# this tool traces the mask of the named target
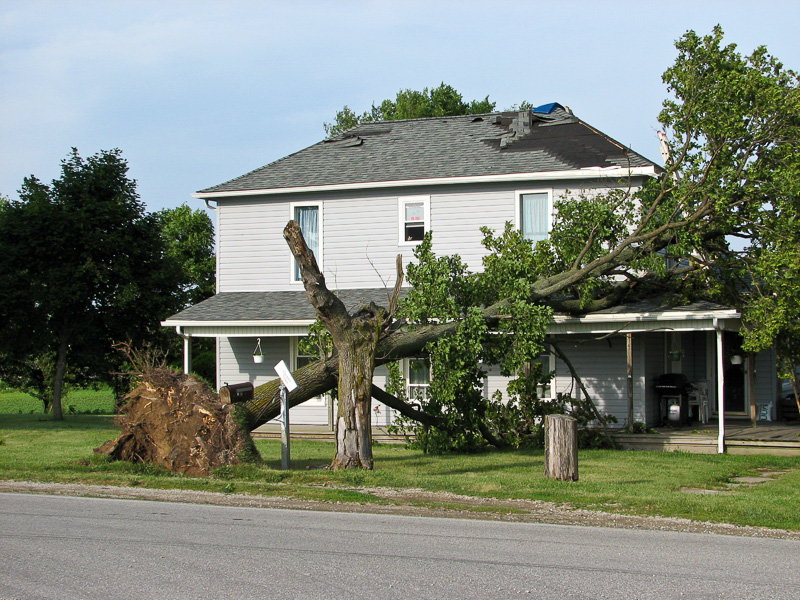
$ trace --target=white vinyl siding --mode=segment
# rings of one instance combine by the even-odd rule
[[[507,221],[520,226],[519,193],[548,193],[551,208],[554,200],[563,196],[574,196],[581,192],[594,193],[600,186],[597,181],[571,181],[572,186],[558,185],[545,189],[517,189],[508,185],[483,186],[465,185],[446,191],[439,188],[421,189],[413,193],[397,190],[261,196],[221,199],[218,203],[218,291],[274,291],[300,288],[299,283],[292,283],[293,260],[282,234],[287,221],[294,217],[293,206],[318,205],[320,209],[321,247],[318,258],[329,286],[333,289],[392,287],[395,277],[395,257],[402,253],[404,266],[413,260],[413,243],[400,243],[399,238],[402,200],[428,198],[427,230],[433,231],[434,251],[439,255],[458,253],[471,269],[480,270],[484,251],[480,229],[484,225],[500,233]]]
[[[620,421],[616,426],[622,426],[626,423],[628,405],[626,343],[624,336],[615,336],[602,340],[592,340],[584,338],[580,345],[562,344],[562,349],[569,358],[582,380],[599,411],[603,414],[612,414]],[[634,421],[644,421],[644,353],[640,350],[638,338],[634,335]],[[581,393],[577,385],[572,379],[569,369],[562,361],[556,360],[557,376],[553,382],[555,393],[567,393],[576,398]]]
[[[325,268],[326,283],[330,289],[365,288],[392,288],[395,282],[396,256],[400,253],[411,255],[411,249],[398,247],[397,238],[397,195],[383,196],[356,196],[326,200],[324,204],[325,252],[326,259]]]
[[[463,191],[455,193],[431,195],[431,213],[433,237],[433,248],[437,255],[458,254],[471,270],[482,271],[482,259],[487,252],[482,244],[483,235],[480,230],[481,226],[486,226],[501,234],[506,222],[514,222],[515,217],[514,200],[514,190]]]
[[[287,205],[279,200],[256,197],[219,202],[217,207],[218,229],[218,252],[217,259],[218,269],[217,292],[241,291],[268,291],[289,289],[289,278],[287,270],[291,255],[282,233],[289,217]]]
[[[266,383],[278,377],[273,367],[281,360],[289,364],[290,358],[290,338],[261,338],[261,345],[265,360],[261,363],[254,363],[252,355],[257,343],[257,337],[236,338],[220,338],[218,355],[219,367],[219,380],[221,385],[247,382],[251,382],[256,386]]]

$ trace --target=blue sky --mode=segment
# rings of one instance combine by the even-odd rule
[[[674,41],[690,28],[705,35],[719,22],[728,41],[746,53],[762,43],[789,68],[800,69],[800,2],[786,1],[551,1],[304,1],[281,2],[146,0],[64,1],[0,0],[0,194],[15,197],[24,177],[33,174],[47,182],[59,175],[60,162],[74,145],[84,157],[109,148],[121,148],[150,211],[187,203],[200,208],[203,202],[191,199],[193,191],[220,183],[317,142],[324,137],[323,126],[345,103],[359,112],[404,88],[419,89],[449,83],[469,100],[489,95],[500,110],[526,99],[536,105],[554,101],[570,106],[577,116],[652,159],[658,160],[657,115],[666,93],[660,74],[675,60]]]

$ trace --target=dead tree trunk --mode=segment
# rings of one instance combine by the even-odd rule
[[[575,419],[566,415],[546,415],[545,420],[545,477],[565,481],[578,481],[577,427]]]
[[[376,351],[381,334],[391,320],[387,310],[372,303],[363,307],[351,316],[340,299],[327,288],[314,256],[305,243],[299,224],[291,220],[284,229],[284,236],[297,262],[308,297],[318,316],[330,332],[337,353],[338,369],[338,414],[336,424],[336,453],[331,466],[335,469],[350,468],[373,469],[371,429],[371,393]],[[401,279],[398,274],[398,282],[391,304],[395,304]]]
[[[385,309],[374,307],[378,310],[363,310],[349,321],[346,328],[333,336],[339,359],[338,412],[336,424],[336,453],[332,463],[333,469],[358,468],[373,469],[373,463],[371,429],[371,388],[375,362],[374,357]]]

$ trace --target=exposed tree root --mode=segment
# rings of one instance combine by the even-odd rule
[[[126,397],[117,419],[122,431],[117,439],[109,441],[95,449],[95,453],[108,455],[114,459],[161,465],[174,472],[195,476],[207,476],[217,467],[261,459],[250,437],[247,419],[238,415],[240,409],[231,404],[223,404],[216,393],[200,380],[164,367],[149,364],[137,376],[139,383]]]

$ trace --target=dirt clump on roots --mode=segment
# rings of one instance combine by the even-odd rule
[[[111,459],[160,465],[172,472],[195,476],[207,476],[218,467],[262,460],[250,436],[246,418],[238,413],[244,409],[221,402],[218,395],[204,382],[190,375],[184,375],[163,366],[155,367],[150,366],[137,374],[138,384],[126,397],[115,422],[123,429],[118,437],[95,449],[95,453],[108,455]]]

